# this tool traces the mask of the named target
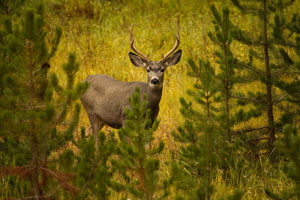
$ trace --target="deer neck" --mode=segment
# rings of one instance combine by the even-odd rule
[[[161,99],[162,93],[162,89],[163,89],[162,85],[161,87],[152,87],[148,85],[147,97],[148,103],[148,107],[157,107]]]

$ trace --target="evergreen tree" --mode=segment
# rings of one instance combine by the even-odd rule
[[[174,182],[177,189],[182,191],[185,197],[190,197],[187,199],[210,199],[213,190],[212,181],[215,175],[217,155],[218,146],[222,140],[218,139],[220,135],[216,120],[216,103],[220,101],[217,97],[218,87],[217,88],[215,73],[209,62],[199,61],[198,67],[193,60],[189,59],[188,61],[192,71],[189,75],[196,78],[199,82],[194,85],[194,90],[188,90],[187,93],[192,96],[196,105],[194,105],[183,98],[180,99],[181,107],[180,111],[185,120],[184,125],[179,127],[177,132],[173,132],[174,139],[182,144],[179,155],[178,162],[173,164],[172,175],[172,182]],[[179,193],[177,197],[179,199],[184,198]],[[204,112],[201,112],[200,108],[202,108]]]
[[[3,159],[0,164],[0,175],[5,177],[9,184],[3,189],[9,191],[17,185],[19,181],[24,182],[18,193],[7,193],[8,197],[16,197],[13,195],[20,194],[18,198],[26,198],[27,195],[37,199],[44,198],[49,198],[56,193],[58,181],[60,187],[72,193],[76,193],[78,189],[68,182],[72,179],[73,175],[57,171],[56,156],[49,156],[54,152],[63,152],[66,145],[72,140],[74,130],[79,120],[80,104],[73,105],[73,102],[78,99],[88,86],[81,83],[74,86],[74,78],[79,66],[75,59],[75,54],[70,54],[68,62],[62,66],[67,78],[67,85],[65,88],[61,86],[55,73],[48,75],[48,71],[50,67],[49,61],[54,55],[57,49],[62,31],[57,27],[55,35],[50,44],[46,43],[47,33],[44,28],[43,7],[39,6],[36,10],[28,9],[21,24],[15,23],[15,26],[11,20],[6,20],[1,33],[1,60],[0,91],[1,95],[0,102],[0,135],[2,139],[0,142],[1,150],[0,154]],[[20,179],[12,177],[17,175]],[[71,117],[67,117],[69,113]],[[64,124],[63,128],[60,124]]]
[[[280,121],[278,125],[280,128],[286,124],[297,124],[299,113],[300,115],[299,105],[300,107],[300,97],[299,93],[300,87],[299,75],[300,67],[300,18],[299,14],[295,13],[289,22],[282,15],[278,14],[275,15],[274,20],[277,25],[273,27],[273,33],[275,41],[279,44],[284,47],[279,49],[280,55],[284,62],[285,66],[291,68],[288,72],[288,81],[279,80],[275,80],[274,84],[282,90],[286,92],[287,96],[286,101],[287,99],[288,104],[286,106],[282,105],[281,108],[284,111],[280,118]],[[290,109],[295,107],[298,109]],[[287,50],[289,50],[289,54]]]
[[[216,99],[218,100],[218,106],[216,110],[216,123],[222,136],[223,140],[227,139],[228,142],[222,142],[222,148],[218,150],[218,167],[223,170],[224,177],[230,178],[228,172],[230,167],[238,165],[243,165],[245,160],[241,157],[237,162],[236,157],[239,156],[236,152],[240,151],[242,147],[241,148],[240,138],[236,137],[232,139],[232,135],[237,133],[240,130],[233,130],[234,126],[246,121],[247,121],[253,117],[257,116],[258,112],[251,109],[246,112],[243,108],[237,111],[236,107],[238,106],[236,99],[234,99],[235,95],[234,87],[235,85],[245,81],[246,77],[239,74],[241,62],[234,57],[231,48],[233,39],[232,37],[232,33],[235,27],[230,20],[230,12],[228,7],[223,6],[222,13],[220,13],[213,3],[210,8],[213,18],[212,22],[214,25],[214,31],[207,34],[211,40],[217,47],[215,54],[217,58],[216,62],[218,71],[215,75],[215,84],[218,91]]]
[[[272,27],[276,30],[281,30],[280,24],[272,20],[273,16],[277,13],[283,17],[284,15],[283,10],[292,4],[295,0],[284,1],[270,0],[256,1],[232,0],[232,3],[243,12],[243,14],[249,15],[257,17],[259,24],[257,28],[252,28],[248,30],[242,30],[237,27],[233,35],[236,40],[250,47],[250,63],[247,65],[240,65],[243,67],[259,82],[265,86],[264,91],[256,91],[258,92],[249,91],[247,96],[241,93],[238,98],[244,103],[247,101],[255,106],[257,111],[261,110],[265,110],[268,121],[266,126],[257,128],[258,127],[252,128],[241,132],[247,132],[264,129],[267,129],[268,138],[270,147],[273,147],[273,144],[276,138],[276,124],[274,116],[274,107],[281,103],[285,96],[283,93],[276,90],[275,80],[280,80],[286,73],[288,66],[282,64],[282,59],[278,55],[279,53],[276,40],[274,36],[276,32],[271,33]],[[257,62],[253,62],[257,60]]]
[[[159,161],[156,157],[161,153],[164,147],[164,143],[161,141],[156,148],[153,144],[154,139],[153,134],[158,126],[158,121],[156,121],[152,124],[150,118],[150,110],[147,110],[147,103],[146,96],[142,99],[140,99],[140,91],[138,87],[129,100],[132,107],[126,110],[126,125],[119,130],[120,145],[118,151],[119,159],[114,162],[114,166],[116,166],[124,181],[123,189],[130,193],[134,198],[151,200],[152,199],[162,199],[169,193],[166,189],[161,195],[160,189],[165,186],[160,184],[163,180],[160,179],[159,172],[160,165]]]
[[[216,76],[220,81],[219,85],[219,89],[221,92],[221,101],[223,104],[222,108],[219,113],[220,117],[221,127],[223,127],[226,133],[227,133],[228,141],[231,141],[232,129],[233,123],[231,107],[232,107],[232,92],[233,86],[238,80],[235,74],[235,67],[233,55],[230,48],[231,47],[232,39],[231,33],[233,26],[230,20],[229,15],[229,8],[224,8],[221,16],[220,14],[214,5],[211,5],[211,11],[214,17],[213,24],[215,25],[214,32],[209,32],[208,35],[211,40],[220,48],[214,52],[218,59],[217,62],[219,65],[220,72]]]
[[[232,126],[240,122],[248,120],[251,117],[236,119],[236,115],[231,111],[231,107],[234,103],[232,96],[233,85],[243,79],[235,74],[237,61],[233,56],[230,48],[232,40],[231,31],[234,28],[229,18],[229,9],[224,7],[221,15],[213,4],[210,8],[214,18],[215,31],[209,33],[209,37],[218,47],[215,53],[218,59],[217,63],[220,69],[218,74],[215,73],[209,62],[200,61],[198,66],[189,58],[188,62],[192,70],[188,75],[196,78],[197,83],[194,86],[194,90],[189,90],[186,92],[194,98],[195,105],[181,98],[180,100],[182,107],[180,111],[185,120],[184,125],[178,128],[178,132],[173,134],[175,140],[182,144],[180,151],[178,162],[173,164],[172,177],[177,189],[183,191],[185,195],[181,197],[180,195],[176,198],[180,199],[186,196],[190,199],[209,199],[214,190],[211,184],[217,167],[224,170],[224,175],[231,164],[235,163],[233,150],[237,145],[230,145],[226,140],[231,142],[232,132]],[[240,199],[243,194],[237,191],[232,197],[227,198]]]
[[[284,170],[287,176],[294,181],[294,187],[292,188],[288,188],[280,193],[281,194],[275,194],[269,190],[267,188],[266,191],[267,195],[273,199],[278,200],[284,200],[293,199],[295,198],[300,199],[300,134],[298,130],[295,126],[288,124],[286,125],[285,125],[283,129],[284,137],[282,141],[277,141],[276,145],[280,150],[288,159],[288,163],[285,165]]]
[[[215,54],[218,58],[216,62],[219,66],[219,71],[216,75],[218,87],[218,89],[220,92],[220,101],[221,105],[218,112],[218,120],[220,124],[220,128],[224,130],[227,134],[228,141],[231,141],[231,135],[241,132],[239,130],[233,131],[233,126],[237,125],[242,122],[246,122],[253,117],[257,117],[261,115],[261,111],[253,109],[248,110],[250,111],[245,111],[245,109],[234,110],[231,108],[238,106],[239,101],[236,103],[236,91],[233,90],[234,86],[240,83],[250,82],[249,76],[241,75],[240,71],[244,68],[242,67],[249,67],[250,63],[245,63],[241,62],[233,56],[231,49],[232,42],[233,40],[232,33],[235,29],[235,27],[232,23],[230,19],[230,13],[228,7],[223,7],[222,15],[213,4],[211,7],[211,12],[213,15],[214,32],[209,32],[208,35],[212,42],[213,42],[218,46],[218,50],[215,51]]]
[[[280,48],[280,53],[284,61],[285,65],[291,68],[291,73],[289,77],[291,79],[289,82],[279,81],[281,80],[275,81],[276,86],[277,86],[286,92],[288,96],[286,101],[292,104],[284,108],[284,112],[280,119],[280,125],[283,126],[283,138],[277,141],[276,145],[278,148],[288,160],[283,169],[287,176],[294,181],[294,188],[288,188],[278,194],[273,193],[268,189],[266,189],[266,193],[273,199],[291,199],[295,198],[300,199],[300,139],[298,118],[299,114],[300,98],[299,94],[300,86],[300,82],[298,79],[300,67],[300,16],[296,12],[289,23],[280,14],[276,14],[274,18],[276,25],[273,30],[273,34],[276,42],[285,47],[289,47],[297,56],[290,56],[284,48]],[[287,34],[290,37],[286,37]]]
[[[113,157],[116,153],[118,143],[113,132],[111,132],[107,137],[105,133],[101,132],[98,135],[99,142],[98,151],[95,151],[94,136],[86,137],[84,128],[81,131],[81,137],[78,141],[73,141],[79,149],[79,154],[75,156],[74,152],[70,153],[74,156],[65,156],[66,159],[70,159],[70,157],[74,157],[72,163],[75,163],[73,171],[76,175],[76,184],[81,190],[79,194],[72,198],[79,199],[86,199],[92,196],[98,199],[104,200],[109,199],[111,192],[111,188],[118,191],[122,189],[122,185],[118,184],[117,182],[113,181],[114,174],[117,169],[111,164],[113,161]]]

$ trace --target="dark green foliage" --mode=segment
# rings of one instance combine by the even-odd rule
[[[221,15],[213,4],[210,8],[214,18],[215,31],[209,33],[210,39],[219,47],[215,54],[218,58],[216,62],[219,66],[219,73],[215,74],[214,68],[209,63],[199,59],[198,67],[192,59],[187,59],[192,71],[187,74],[196,78],[196,83],[193,90],[188,90],[187,94],[193,98],[194,102],[188,102],[183,98],[180,99],[181,107],[180,111],[185,120],[183,126],[178,127],[178,131],[173,133],[174,140],[182,144],[179,154],[178,162],[174,162],[172,166],[172,174],[171,179],[178,191],[177,199],[209,199],[214,191],[213,186],[211,183],[215,176],[217,167],[222,170],[227,178],[227,172],[231,165],[236,165],[234,158],[237,153],[233,153],[238,149],[235,144],[230,145],[227,141],[231,141],[232,127],[242,121],[246,121],[252,117],[242,117],[238,119],[232,114],[231,109],[234,103],[232,99],[232,93],[233,85],[237,82],[241,82],[242,78],[237,76],[234,72],[237,70],[236,61],[230,49],[232,38],[231,33],[233,26],[229,18],[229,10],[225,7]],[[227,198],[241,199],[242,193],[237,193],[233,196]],[[243,165],[243,158],[238,163]],[[239,143],[237,138],[235,143]]]
[[[185,120],[183,126],[178,127],[178,131],[173,133],[174,140],[182,144],[180,149],[178,162],[173,162],[171,182],[173,182],[179,192],[177,198],[181,199],[186,196],[189,199],[210,199],[210,197],[213,192],[213,186],[211,183],[215,175],[215,171],[217,164],[217,150],[222,143],[220,139],[220,134],[216,120],[216,114],[215,109],[216,103],[220,101],[217,97],[218,88],[217,87],[215,74],[213,69],[208,62],[200,60],[198,67],[193,60],[189,59],[188,61],[192,70],[189,74],[197,78],[198,82],[194,86],[194,90],[189,90],[186,92],[194,98],[195,106],[192,102],[188,102],[183,98],[179,99],[182,106],[180,110]],[[201,108],[204,112],[200,112]]]
[[[68,182],[73,178],[70,174],[65,174],[56,170],[56,157],[50,156],[53,152],[60,152],[66,159],[66,155],[70,155],[70,150],[64,151],[66,146],[73,138],[73,133],[79,120],[80,107],[78,103],[73,106],[73,104],[87,88],[86,84],[78,84],[73,88],[74,77],[78,69],[74,54],[70,54],[68,63],[63,66],[68,84],[66,88],[62,87],[57,80],[55,73],[50,74],[51,80],[48,79],[48,73],[50,66],[49,62],[55,53],[62,33],[61,29],[57,28],[56,33],[49,45],[46,43],[47,33],[44,28],[45,24],[43,16],[43,6],[38,6],[36,10],[28,9],[22,22],[13,24],[12,20],[6,20],[1,33],[1,59],[0,68],[1,72],[0,79],[1,84],[0,89],[1,96],[0,101],[0,127],[1,125],[0,135],[3,139],[0,143],[1,149],[0,154],[9,159],[1,160],[0,166],[2,170],[0,175],[8,178],[14,181],[10,182],[12,188],[18,183],[18,179],[10,176],[18,176],[23,178],[24,186],[19,189],[24,193],[18,198],[24,198],[30,195],[41,197],[47,194],[59,185],[63,189],[72,193],[76,193],[79,190]],[[66,161],[60,163],[59,167],[63,169],[71,162],[64,159]],[[20,192],[9,194],[12,197]],[[60,124],[66,124],[62,128]]]
[[[298,73],[300,69],[300,29],[299,31],[300,23],[300,19],[299,14],[294,14],[292,18],[288,23],[281,24],[282,29],[280,34],[275,34],[274,37],[277,43],[280,43],[284,48],[280,48],[280,55],[286,66],[290,68],[289,75],[289,81],[277,80],[274,81],[274,84],[281,89],[286,92],[287,96],[286,100],[290,103],[286,106],[282,106],[284,111],[280,119],[280,123],[281,127],[285,124],[290,123],[297,123],[299,114],[299,103],[300,97],[299,93],[300,87],[300,83]],[[276,21],[287,21],[280,15],[276,13],[275,19],[279,19]],[[292,107],[297,107],[297,109],[290,109],[292,105]],[[283,36],[288,35],[292,37],[285,37]],[[274,28],[273,32],[278,31]]]
[[[232,39],[231,33],[234,27],[230,20],[229,13],[229,9],[224,7],[221,15],[214,5],[211,5],[211,11],[214,17],[213,24],[215,25],[214,32],[209,32],[208,35],[211,40],[219,47],[215,52],[218,59],[216,62],[219,66],[220,72],[215,76],[219,80],[218,84],[218,88],[220,92],[220,102],[222,102],[219,113],[218,113],[221,126],[227,134],[227,140],[231,142],[232,129],[233,125],[238,123],[244,120],[244,119],[235,120],[232,113],[233,102],[232,99],[232,90],[235,83],[240,82],[241,77],[238,77],[235,72],[237,67],[235,63],[237,62],[233,55],[231,51],[231,47]]]
[[[299,132],[296,127],[295,127],[291,125],[286,125],[283,127],[284,139],[283,137],[283,142],[278,144],[279,148],[283,151],[284,155],[289,159],[289,163],[285,166],[284,170],[288,177],[292,179],[295,183],[295,187],[289,191],[284,192],[283,195],[284,193],[283,199],[288,199],[296,196],[298,200],[300,197],[300,167],[299,169],[300,163],[300,136]]]
[[[163,186],[162,181],[159,176],[159,171],[160,165],[159,161],[156,157],[161,153],[164,147],[164,143],[161,141],[157,146],[152,143],[154,139],[153,135],[158,126],[158,121],[154,121],[153,126],[149,117],[151,112],[147,108],[147,104],[146,95],[141,100],[140,95],[140,91],[138,87],[135,92],[129,100],[132,108],[127,108],[126,113],[126,125],[119,130],[119,137],[121,142],[118,150],[119,160],[114,161],[114,165],[117,166],[125,182],[123,186],[125,190],[131,194],[135,198],[151,200],[149,199],[162,199],[168,194],[166,189],[162,194],[158,192]]]
[[[300,135],[298,130],[295,126],[288,124],[283,127],[283,130],[284,136],[282,140],[283,141],[277,141],[276,145],[282,154],[288,159],[288,163],[286,164],[285,165],[283,169],[286,174],[294,183],[294,187],[292,188],[286,188],[286,190],[282,191],[279,195],[274,193],[267,189],[266,190],[267,195],[273,199],[277,200],[278,199],[293,199],[295,198],[300,199]]]
[[[74,142],[79,149],[79,154],[75,156],[75,165],[73,170],[76,175],[76,185],[81,189],[79,195],[72,198],[79,199],[85,199],[93,196],[99,199],[103,200],[110,199],[111,189],[119,191],[123,186],[113,181],[114,174],[116,170],[111,164],[112,157],[115,155],[118,143],[113,132],[112,132],[107,135],[101,131],[98,135],[99,143],[99,148],[97,152],[95,149],[95,140],[93,134],[89,137],[85,137],[85,131],[82,127],[81,134],[81,138],[75,142]]]
[[[29,1],[25,0],[1,0],[0,3],[0,16],[12,16],[16,15],[17,16],[21,15],[21,10],[22,12],[27,2]]]

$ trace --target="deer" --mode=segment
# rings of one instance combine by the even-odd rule
[[[92,132],[95,137],[95,141],[96,151],[98,148],[97,133],[106,125],[113,128],[118,129],[125,126],[126,118],[126,113],[125,115],[126,108],[130,106],[129,99],[132,95],[137,87],[139,86],[141,98],[141,100],[145,93],[147,97],[148,109],[150,109],[150,119],[153,123],[157,117],[159,112],[159,105],[162,95],[164,77],[164,73],[167,67],[175,65],[179,62],[182,54],[182,49],[176,51],[180,43],[179,26],[179,21],[177,27],[176,41],[174,47],[159,61],[152,61],[151,59],[136,48],[134,42],[133,29],[133,25],[131,25],[130,32],[130,45],[133,52],[128,53],[131,63],[136,67],[140,67],[146,69],[148,80],[147,82],[122,82],[104,74],[88,75],[84,81],[89,83],[89,86],[87,90],[80,99],[86,112],[92,129]]]

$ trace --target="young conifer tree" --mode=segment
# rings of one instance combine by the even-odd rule
[[[154,121],[153,126],[150,117],[150,111],[147,107],[146,95],[143,99],[140,99],[140,91],[138,87],[129,100],[132,107],[126,109],[126,125],[119,130],[120,145],[118,151],[119,159],[113,163],[117,167],[125,182],[123,186],[124,190],[131,194],[133,199],[144,199],[148,200],[157,199],[161,199],[167,196],[168,192],[166,189],[162,194],[160,189],[163,187],[159,174],[160,165],[159,160],[157,157],[163,151],[164,145],[162,140],[157,146],[153,144],[154,139],[153,135],[158,126],[159,121]]]
[[[280,118],[280,122],[278,126],[280,128],[286,124],[295,124],[299,125],[298,121],[298,117],[300,113],[299,109],[300,103],[300,97],[299,93],[300,89],[299,73],[300,69],[300,18],[299,13],[295,13],[288,23],[286,18],[279,14],[275,15],[274,19],[276,26],[274,26],[273,33],[275,41],[285,48],[279,48],[280,55],[282,58],[286,67],[289,67],[288,75],[289,81],[275,80],[274,84],[282,90],[286,92],[287,96],[286,100],[289,103],[285,106],[282,105],[281,108],[284,111]],[[298,109],[290,109],[296,106]]]
[[[247,71],[255,77],[257,81],[264,85],[264,91],[249,91],[247,95],[240,94],[239,98],[243,100],[247,99],[248,103],[252,103],[256,108],[256,110],[264,110],[267,117],[267,125],[263,127],[255,127],[248,130],[258,130],[267,129],[267,137],[271,148],[276,138],[276,124],[274,111],[274,107],[280,104],[283,100],[285,96],[283,93],[275,89],[278,88],[274,83],[275,80],[279,80],[286,75],[287,68],[288,66],[282,64],[282,59],[278,55],[278,45],[280,45],[275,38],[274,31],[272,35],[272,28],[280,30],[280,24],[273,20],[274,14],[284,15],[284,10],[289,6],[294,3],[294,0],[284,1],[268,0],[256,1],[236,0],[232,0],[232,2],[237,8],[241,10],[243,14],[256,17],[258,24],[257,28],[254,26],[247,30],[242,30],[236,27],[233,35],[236,40],[246,45],[251,49],[250,54],[250,65],[244,66]],[[263,139],[264,137],[259,138]]]
[[[231,33],[233,26],[230,20],[229,15],[229,8],[223,8],[222,16],[213,4],[210,8],[214,18],[213,23],[215,25],[214,32],[209,32],[208,35],[212,42],[213,42],[220,48],[214,52],[218,58],[217,62],[219,65],[220,72],[216,76],[219,80],[219,89],[221,92],[221,102],[225,105],[221,107],[219,114],[220,118],[221,126],[225,131],[227,135],[227,140],[231,142],[232,128],[233,124],[232,115],[232,92],[233,86],[238,80],[235,74],[235,67],[233,55],[230,48],[231,47],[232,39]]]
[[[118,143],[113,132],[106,135],[103,131],[98,134],[99,147],[98,151],[95,151],[95,140],[92,134],[89,138],[85,134],[85,130],[83,127],[81,130],[81,137],[75,141],[75,139],[73,142],[79,150],[79,154],[74,154],[73,151],[63,156],[66,160],[71,158],[72,160],[70,166],[73,166],[73,168],[67,171],[73,171],[76,175],[75,183],[78,188],[80,188],[80,192],[75,196],[68,196],[74,199],[87,199],[93,197],[101,200],[105,200],[110,199],[111,191],[113,189],[117,191],[123,189],[121,185],[114,181],[113,182],[114,173],[116,172],[116,168],[110,163],[114,162],[113,157],[116,153]]]
[[[191,58],[188,62],[192,70],[189,75],[196,78],[198,82],[194,86],[194,90],[188,90],[187,92],[194,100],[194,104],[188,102],[183,98],[180,99],[181,107],[180,111],[185,120],[183,126],[178,127],[178,132],[173,132],[173,136],[176,141],[182,144],[179,154],[178,163],[173,163],[172,176],[171,181],[174,182],[176,187],[179,192],[177,198],[182,200],[184,196],[189,198],[187,199],[210,199],[213,192],[213,188],[212,181],[215,175],[217,155],[216,150],[218,149],[219,141],[220,134],[216,120],[216,103],[220,101],[217,97],[218,89],[214,69],[211,67],[209,62],[199,60],[199,65],[197,66]]]
[[[217,98],[219,102],[216,114],[216,119],[220,132],[223,136],[223,141],[227,140],[229,142],[222,142],[222,149],[218,150],[218,167],[223,170],[224,177],[229,177],[228,169],[237,164],[236,158],[238,149],[241,149],[239,137],[232,138],[233,134],[235,134],[240,130],[233,130],[233,127],[239,123],[247,121],[253,117],[257,116],[257,113],[253,109],[246,112],[243,108],[240,108],[238,112],[236,108],[238,105],[235,96],[234,86],[244,81],[246,77],[239,74],[241,69],[239,65],[242,64],[234,56],[231,50],[233,38],[232,37],[232,32],[235,28],[230,19],[230,12],[228,7],[223,6],[221,13],[218,10],[213,3],[210,8],[213,18],[212,22],[214,25],[214,31],[208,33],[209,38],[216,46],[215,54],[217,58],[216,62],[218,71],[215,75],[215,83],[218,91]],[[243,164],[244,159],[239,159],[239,164]]]
[[[232,33],[235,29],[235,27],[232,23],[230,19],[230,12],[227,7],[223,7],[223,10],[221,14],[213,4],[211,7],[211,12],[213,16],[214,32],[209,32],[208,35],[212,42],[216,44],[218,48],[215,52],[215,54],[218,58],[216,62],[219,66],[219,71],[216,75],[218,87],[220,94],[220,101],[222,103],[219,109],[218,116],[218,120],[220,124],[220,128],[224,129],[227,135],[227,140],[231,141],[232,134],[235,134],[239,131],[232,131],[233,126],[243,122],[247,121],[253,117],[260,116],[261,112],[253,109],[251,109],[247,112],[243,109],[241,109],[237,112],[232,109],[234,106],[238,106],[235,97],[234,85],[244,82],[248,79],[249,82],[249,77],[239,74],[242,68],[241,66],[246,67],[250,63],[243,63],[237,60],[234,56],[231,50],[232,42],[233,40]]]
[[[279,14],[275,15],[275,23],[279,25],[274,26],[273,34],[276,41],[285,47],[289,47],[297,56],[290,56],[284,48],[280,48],[280,53],[286,65],[291,68],[291,73],[290,75],[291,81],[287,82],[277,81],[274,83],[288,94],[287,101],[293,105],[284,108],[284,112],[281,117],[280,124],[283,128],[283,132],[284,134],[282,139],[277,141],[276,145],[287,159],[288,162],[283,169],[286,174],[294,183],[294,188],[287,188],[279,194],[275,194],[266,188],[266,193],[273,199],[294,199],[292,198],[300,199],[300,144],[299,121],[298,123],[299,115],[300,97],[299,93],[300,89],[299,73],[300,67],[300,17],[296,12],[289,23]],[[290,35],[289,39],[286,35]]]
[[[288,162],[284,167],[284,171],[289,178],[294,181],[294,187],[292,188],[287,188],[283,191],[280,192],[280,194],[276,194],[267,189],[266,190],[267,195],[273,199],[277,200],[300,199],[300,144],[300,135],[299,128],[293,125],[288,124],[283,127],[283,130],[284,136],[282,140],[283,141],[277,141],[276,145],[278,148],[288,160]]]
[[[66,87],[61,86],[55,73],[52,73],[49,80],[48,72],[50,67],[49,62],[54,55],[57,49],[62,31],[57,27],[54,38],[48,44],[46,41],[47,33],[44,28],[45,24],[43,16],[43,7],[39,6],[36,10],[28,9],[22,22],[14,25],[12,21],[7,20],[3,30],[1,30],[2,35],[1,48],[5,50],[1,52],[2,61],[0,66],[3,70],[1,75],[0,122],[1,129],[0,132],[2,139],[0,143],[1,149],[0,155],[5,157],[0,164],[0,176],[4,176],[7,183],[4,190],[13,192],[19,182],[22,182],[21,187],[18,191],[10,193],[6,193],[7,197],[16,198],[32,198],[38,199],[45,198],[53,198],[59,188],[61,188],[75,194],[79,189],[70,184],[73,175],[57,171],[56,158],[50,155],[54,152],[63,152],[67,143],[71,141],[73,137],[73,133],[79,119],[80,105],[72,103],[78,99],[87,88],[87,84],[80,83],[74,86],[74,79],[79,66],[75,59],[75,54],[70,54],[68,62],[62,66],[67,79]],[[70,113],[70,117],[66,117]]]

